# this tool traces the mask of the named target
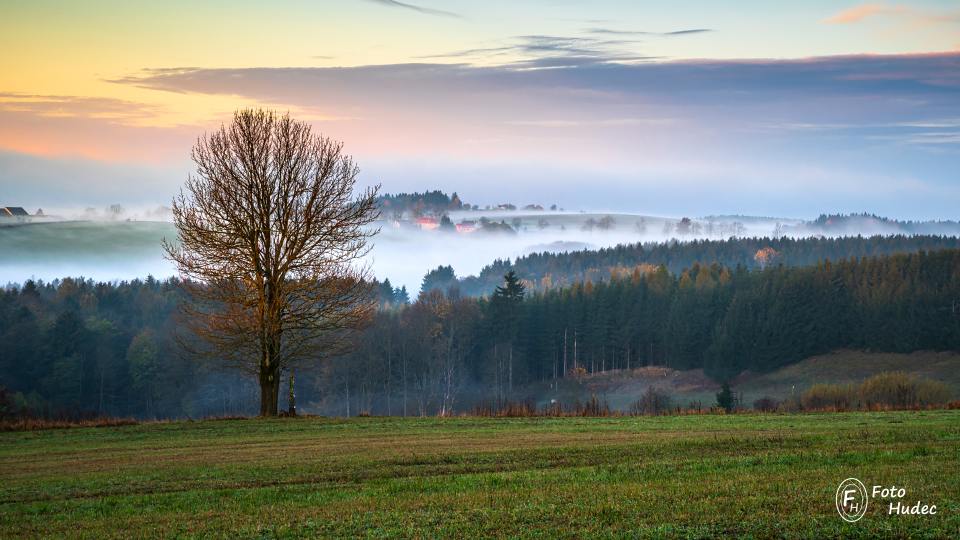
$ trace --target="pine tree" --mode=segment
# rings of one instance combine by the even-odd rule
[[[732,391],[728,382],[724,382],[719,393],[716,394],[717,406],[724,409],[727,412],[732,412],[734,408],[735,402]]]

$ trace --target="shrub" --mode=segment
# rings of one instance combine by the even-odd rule
[[[780,404],[777,400],[773,398],[768,396],[764,396],[754,401],[753,408],[758,411],[765,412],[772,412],[777,410]]]
[[[783,400],[779,405],[777,409],[780,412],[791,413],[798,412],[802,409],[801,400],[799,396],[792,394]]]
[[[859,393],[865,407],[869,408],[882,407],[902,408],[923,407],[942,404],[948,402],[950,397],[950,392],[947,386],[939,381],[917,378],[902,372],[892,372],[875,375],[863,382]]]
[[[657,415],[669,412],[672,406],[672,399],[668,392],[650,385],[639,399],[631,404],[630,409],[630,414],[637,415]]]
[[[591,417],[604,417],[612,415],[606,401],[601,401],[593,394],[589,400],[583,404],[576,402],[572,412],[574,416]]]
[[[837,410],[845,410],[850,409],[852,405],[856,405],[855,397],[857,393],[855,389],[849,385],[823,384],[815,384],[806,391],[800,398],[800,402],[803,409],[824,410],[824,409]]]
[[[800,398],[802,408],[809,410],[845,410],[853,408],[874,409],[894,409],[923,408],[947,404],[952,394],[947,386],[941,382],[912,376],[902,372],[879,373],[867,379],[857,386],[849,385],[818,384],[809,388]]]
[[[930,405],[940,405],[948,403],[951,397],[951,392],[947,385],[939,381],[927,379],[917,379],[917,392],[918,404],[922,407]]]

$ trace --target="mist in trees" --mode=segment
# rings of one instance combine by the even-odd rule
[[[452,401],[460,412],[478,404],[508,400],[550,400],[555,381],[609,371],[649,366],[704,370],[716,380],[726,381],[745,370],[765,372],[839,348],[869,349],[875,351],[960,350],[960,250],[824,262],[806,267],[775,266],[760,271],[699,264],[673,275],[664,266],[605,281],[526,295],[516,275],[507,275],[493,296],[467,300],[452,289],[448,295],[438,290],[423,294],[412,306],[380,311],[353,351],[328,365],[320,382],[324,398],[318,409],[331,414],[434,414],[447,412]]]
[[[795,268],[782,263],[760,269],[696,263],[674,274],[665,266],[641,266],[606,280],[541,291],[533,290],[520,274],[503,273],[495,294],[479,298],[466,297],[455,288],[424,291],[410,304],[404,290],[386,282],[370,282],[379,306],[368,327],[349,338],[345,352],[296,369],[297,409],[332,415],[382,414],[399,415],[454,414],[503,400],[549,401],[562,383],[609,371],[656,365],[681,369],[701,368],[718,381],[726,381],[744,371],[765,372],[838,348],[896,352],[960,350],[960,251],[949,249],[876,257],[844,259]],[[194,362],[181,352],[174,339],[179,304],[186,290],[175,281],[145,280],[112,284],[68,279],[53,284],[30,282],[0,291],[0,385],[36,413],[155,417],[175,417],[256,413],[256,382],[212,364]]]

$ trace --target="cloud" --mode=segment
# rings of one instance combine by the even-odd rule
[[[465,63],[449,64],[417,63],[336,67],[262,68],[172,68],[150,69],[111,81],[156,90],[210,94],[236,94],[279,103],[322,104],[336,98],[336,103],[360,101],[372,97],[396,100],[424,98],[429,103],[492,92],[532,90],[613,93],[628,101],[642,96],[693,105],[702,103],[759,105],[770,100],[796,101],[799,105],[830,97],[874,97],[863,106],[870,107],[887,97],[927,104],[954,104],[960,87],[960,52],[893,55],[858,55],[819,57],[790,60],[700,60],[633,63],[635,57],[616,51],[604,50],[579,39],[550,36],[523,36],[524,41],[509,49],[560,57],[591,58],[592,62],[562,70],[527,70],[522,62],[491,66],[477,66]]]
[[[504,122],[507,125],[530,127],[555,128],[611,127],[630,126],[662,126],[669,125],[675,122],[675,119],[667,118],[638,118],[626,117],[624,118],[584,119],[580,120],[574,119],[552,119],[530,120],[511,120]]]
[[[417,63],[320,68],[172,69],[149,70],[114,81],[156,90],[242,97],[254,102],[284,104],[330,118],[321,127],[344,140],[353,151],[370,156],[457,156],[474,159],[584,160],[623,163],[635,161],[637,149],[643,147],[647,165],[685,159],[690,148],[697,147],[697,160],[756,159],[745,154],[766,155],[782,154],[786,160],[815,152],[830,155],[872,155],[891,140],[866,138],[873,135],[909,137],[917,151],[950,143],[951,136],[917,137],[912,131],[936,131],[928,128],[890,127],[896,123],[939,124],[960,117],[960,53],[840,56],[785,60],[626,61],[624,55],[605,55],[579,40],[549,36],[528,36],[518,47],[536,50],[540,56],[500,65]],[[892,151],[884,156],[895,166],[910,167],[910,162]],[[872,168],[885,160],[877,159],[862,166]]]
[[[509,47],[503,63],[492,65],[429,62],[346,67],[226,68],[158,68],[134,73],[113,82],[214,101],[239,101],[288,109],[312,122],[316,129],[343,141],[363,167],[364,181],[382,182],[391,190],[411,190],[436,185],[472,194],[471,199],[518,199],[558,193],[558,177],[570,187],[559,201],[570,208],[614,201],[630,206],[646,203],[658,208],[698,205],[703,212],[766,208],[816,215],[827,204],[916,213],[948,212],[957,191],[955,173],[960,164],[960,53],[837,56],[782,60],[632,61],[632,44],[594,38],[529,35],[495,47]],[[133,161],[187,159],[189,147],[203,127],[147,130],[82,116],[45,116],[52,105],[32,105],[29,111],[0,110],[0,147],[44,155],[47,148],[77,148],[75,154]],[[44,171],[45,185],[26,174],[39,162],[9,159],[0,165],[0,184],[16,182],[21,198],[45,207],[43,191],[30,200],[31,184],[52,192],[61,184],[65,199],[82,199],[87,190],[70,175],[70,163]],[[174,189],[184,177],[177,173],[157,175],[155,195]],[[123,104],[70,101],[73,108],[100,113]],[[915,178],[918,186],[910,195],[896,190]],[[128,179],[131,198],[138,182]],[[36,102],[59,101],[46,96]]]
[[[625,63],[655,59],[655,57],[638,54],[635,49],[638,41],[626,39],[600,39],[585,37],[580,37],[545,35],[524,35],[512,37],[501,45],[469,49],[419,57],[423,59],[450,58],[461,58],[490,61],[499,60],[501,64],[508,63],[515,68],[554,68],[580,66],[591,64],[618,62]],[[510,57],[513,62],[503,62],[503,57]]]
[[[960,11],[955,10],[940,12],[935,12],[902,5],[892,5],[877,3],[866,3],[839,12],[827,18],[823,22],[829,24],[850,24],[859,23],[867,19],[879,16],[896,17],[904,21],[921,24],[954,23],[960,22]]]
[[[390,7],[399,8],[410,10],[423,14],[446,17],[458,18],[462,18],[462,16],[456,13],[437,9],[428,8],[395,0],[367,0],[367,1]]]
[[[880,4],[862,4],[839,12],[823,21],[830,24],[847,24],[856,23],[878,14],[890,12],[891,8]]]
[[[713,29],[702,28],[688,29],[664,32],[657,32],[626,30],[621,30],[606,28],[590,28],[585,30],[588,34],[613,35],[652,36],[677,36],[697,34],[713,32]]]
[[[158,106],[110,98],[61,95],[48,95],[7,92],[0,92],[0,111],[30,113],[38,116],[98,118],[119,121],[130,121],[146,119],[154,116],[163,110]]]

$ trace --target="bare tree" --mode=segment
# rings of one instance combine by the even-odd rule
[[[368,241],[378,230],[367,226],[378,217],[374,201],[379,185],[353,196],[358,170],[351,158],[343,153],[342,144],[312,133],[309,124],[265,110],[245,110],[235,113],[232,124],[199,138],[191,154],[197,168],[173,202],[172,212],[180,243],[163,242],[167,255],[177,266],[191,297],[183,309],[192,334],[191,351],[223,361],[258,377],[261,392],[260,415],[277,415],[280,375],[295,364],[335,353],[344,346],[347,332],[368,319],[374,305],[366,269],[356,263],[368,250]]]

